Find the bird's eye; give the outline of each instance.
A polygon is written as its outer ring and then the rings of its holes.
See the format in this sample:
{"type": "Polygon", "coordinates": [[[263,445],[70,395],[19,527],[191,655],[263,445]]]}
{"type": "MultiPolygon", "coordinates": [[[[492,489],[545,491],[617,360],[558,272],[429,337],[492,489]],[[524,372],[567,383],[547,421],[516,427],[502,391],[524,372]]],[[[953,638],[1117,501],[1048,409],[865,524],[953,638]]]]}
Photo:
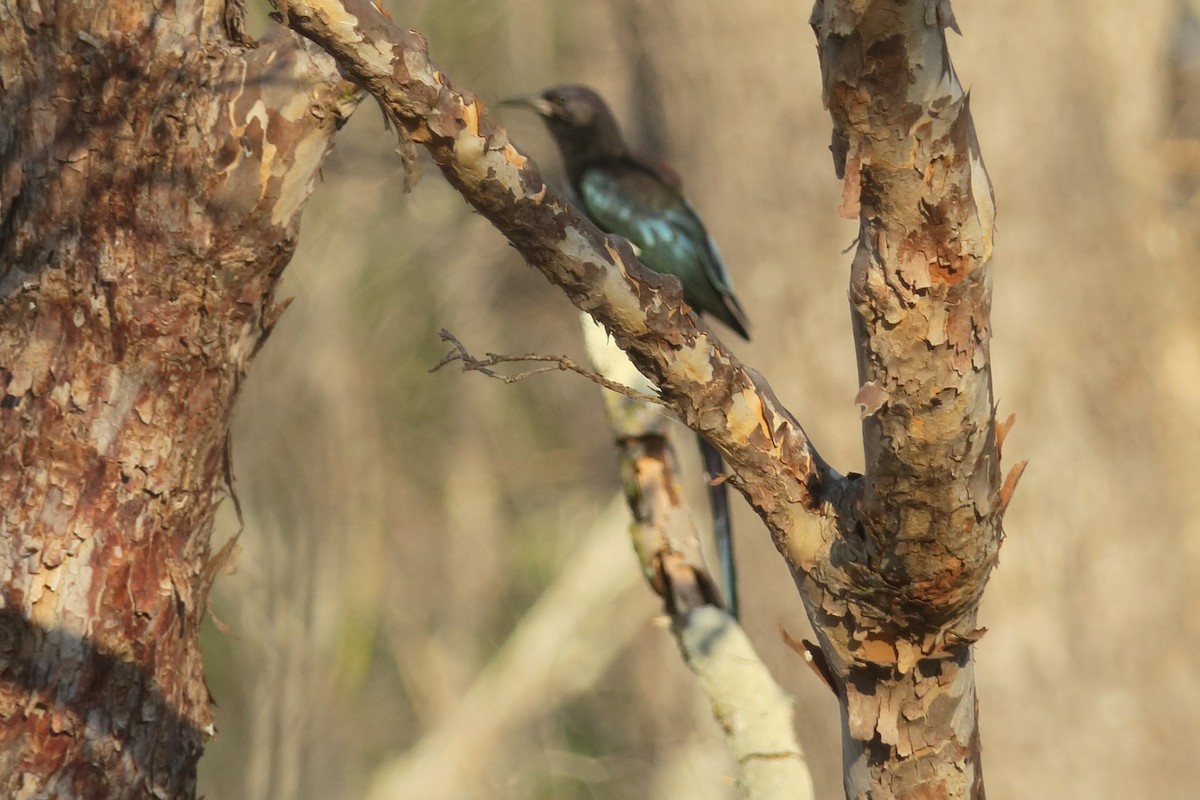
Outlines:
{"type": "Polygon", "coordinates": [[[581,98],[576,98],[572,100],[564,102],[562,109],[562,116],[573,124],[580,126],[586,126],[591,124],[595,113],[594,108],[585,100],[581,98]]]}

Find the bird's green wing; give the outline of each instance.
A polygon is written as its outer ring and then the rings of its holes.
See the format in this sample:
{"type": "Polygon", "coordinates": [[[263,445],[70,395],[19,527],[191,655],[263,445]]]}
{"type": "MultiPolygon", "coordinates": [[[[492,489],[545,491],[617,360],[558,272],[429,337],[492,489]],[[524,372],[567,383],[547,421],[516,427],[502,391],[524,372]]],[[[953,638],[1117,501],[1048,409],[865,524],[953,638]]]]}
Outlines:
{"type": "Polygon", "coordinates": [[[586,215],[605,231],[628,239],[638,249],[640,261],[653,271],[676,275],[683,285],[685,300],[697,310],[717,318],[744,337],[749,338],[746,318],[733,293],[731,281],[715,247],[697,214],[679,192],[677,185],[636,162],[601,162],[583,173],[576,187],[586,215]]]}

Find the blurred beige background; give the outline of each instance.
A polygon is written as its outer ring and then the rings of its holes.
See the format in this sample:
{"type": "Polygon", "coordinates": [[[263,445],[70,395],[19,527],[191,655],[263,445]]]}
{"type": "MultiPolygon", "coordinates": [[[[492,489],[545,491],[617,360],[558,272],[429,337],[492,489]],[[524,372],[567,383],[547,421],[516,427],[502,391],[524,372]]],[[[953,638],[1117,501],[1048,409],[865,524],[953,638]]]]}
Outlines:
{"type": "MultiPolygon", "coordinates": [[[[401,193],[401,169],[375,106],[366,103],[340,137],[306,214],[299,251],[283,287],[296,300],[254,366],[239,403],[234,442],[239,493],[246,513],[236,574],[218,579],[214,610],[231,632],[208,626],[205,649],[219,732],[202,762],[201,791],[209,800],[361,798],[733,798],[720,736],[681,662],[624,538],[614,461],[596,389],[577,377],[553,373],[512,386],[451,370],[427,374],[445,350],[436,332],[447,327],[474,351],[582,354],[576,312],[446,186],[430,163],[412,194],[401,193]]],[[[1031,460],[1007,517],[1007,538],[982,611],[989,633],[977,648],[986,781],[991,798],[1192,798],[1200,775],[1200,487],[1200,259],[1196,259],[1200,133],[1200,37],[1182,2],[1016,1],[956,5],[965,38],[950,37],[998,200],[992,354],[999,415],[1017,414],[1004,460],[1031,460]]],[[[808,4],[761,0],[729,4],[625,0],[585,4],[548,0],[388,2],[396,22],[426,32],[437,64],[488,102],[562,82],[589,82],[610,97],[631,138],[673,160],[723,253],[754,326],[755,342],[734,347],[772,382],[828,458],[845,472],[861,465],[846,285],[855,225],[835,216],[841,187],[833,176],[808,4]]],[[[736,518],[746,628],[779,679],[796,697],[797,725],[821,798],[841,796],[836,702],[778,637],[808,631],[797,595],[761,524],[740,501],[736,518]]],[[[513,140],[555,175],[555,150],[535,117],[502,110],[513,140]]],[[[238,528],[227,502],[215,533],[219,545],[238,528]]],[[[700,488],[691,442],[679,446],[700,488]]]]}

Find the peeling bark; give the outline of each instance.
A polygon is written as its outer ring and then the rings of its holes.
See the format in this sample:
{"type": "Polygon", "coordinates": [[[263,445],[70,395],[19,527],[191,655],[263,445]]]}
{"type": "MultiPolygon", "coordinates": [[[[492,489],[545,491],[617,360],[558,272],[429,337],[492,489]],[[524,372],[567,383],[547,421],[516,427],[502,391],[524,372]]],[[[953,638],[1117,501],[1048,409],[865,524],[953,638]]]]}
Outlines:
{"type": "MultiPolygon", "coordinates": [[[[624,493],[634,522],[630,533],[646,580],[658,596],[677,627],[686,623],[688,613],[706,604],[724,608],[720,592],[702,556],[699,537],[687,508],[678,476],[678,463],[668,430],[669,419],[655,404],[611,390],[602,391],[607,418],[618,449],[624,493]]],[[[581,315],[585,342],[592,364],[600,375],[639,394],[652,396],[657,392],[601,328],[586,315],[581,315]]]]}
{"type": "Polygon", "coordinates": [[[199,633],[216,565],[208,542],[224,473],[231,404],[249,363],[280,315],[274,288],[294,249],[299,214],[336,129],[354,105],[355,95],[323,53],[284,31],[252,50],[227,41],[222,3],[175,5],[81,2],[49,5],[6,0],[0,6],[0,482],[0,794],[10,797],[193,797],[196,762],[211,728],[211,712],[200,664],[199,633]]]}
{"type": "Polygon", "coordinates": [[[944,31],[955,26],[948,2],[859,3],[819,0],[811,20],[817,34],[826,103],[834,120],[835,170],[844,179],[843,208],[860,219],[859,243],[852,266],[850,296],[862,392],[873,399],[863,408],[866,466],[859,520],[867,570],[842,614],[842,598],[823,599],[818,615],[828,617],[819,630],[836,673],[844,677],[845,783],[848,797],[983,797],[971,645],[983,632],[976,629],[976,610],[1001,541],[1000,519],[1011,488],[1002,496],[989,358],[993,200],[964,93],[950,61],[944,31]]]}

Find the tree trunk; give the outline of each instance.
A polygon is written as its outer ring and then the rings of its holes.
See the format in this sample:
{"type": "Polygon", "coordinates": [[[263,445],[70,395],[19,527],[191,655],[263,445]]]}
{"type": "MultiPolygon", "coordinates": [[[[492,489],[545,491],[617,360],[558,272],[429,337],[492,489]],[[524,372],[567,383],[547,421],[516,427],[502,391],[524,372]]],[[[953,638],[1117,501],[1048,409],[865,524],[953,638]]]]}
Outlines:
{"type": "Polygon", "coordinates": [[[860,218],[860,234],[852,268],[850,296],[858,357],[866,466],[860,497],[847,534],[858,541],[866,569],[840,597],[824,591],[808,595],[814,623],[842,688],[844,779],[848,798],[983,797],[971,644],[982,634],[975,622],[978,604],[1000,546],[1000,519],[1021,469],[1001,492],[989,359],[993,201],[966,99],[949,59],[944,29],[955,25],[948,3],[876,1],[859,7],[833,0],[817,0],[811,20],[818,37],[825,97],[834,121],[833,149],[836,172],[844,178],[843,213],[860,218]]]}
{"type": "Polygon", "coordinates": [[[279,275],[293,253],[299,214],[335,130],[356,101],[325,55],[286,32],[257,48],[244,47],[237,5],[114,4],[93,1],[45,5],[6,0],[0,6],[0,462],[0,564],[4,570],[0,620],[0,794],[10,797],[193,797],[196,765],[212,722],[197,643],[212,578],[222,559],[209,557],[213,513],[228,472],[227,429],[239,381],[282,310],[273,297],[279,275]]]}

